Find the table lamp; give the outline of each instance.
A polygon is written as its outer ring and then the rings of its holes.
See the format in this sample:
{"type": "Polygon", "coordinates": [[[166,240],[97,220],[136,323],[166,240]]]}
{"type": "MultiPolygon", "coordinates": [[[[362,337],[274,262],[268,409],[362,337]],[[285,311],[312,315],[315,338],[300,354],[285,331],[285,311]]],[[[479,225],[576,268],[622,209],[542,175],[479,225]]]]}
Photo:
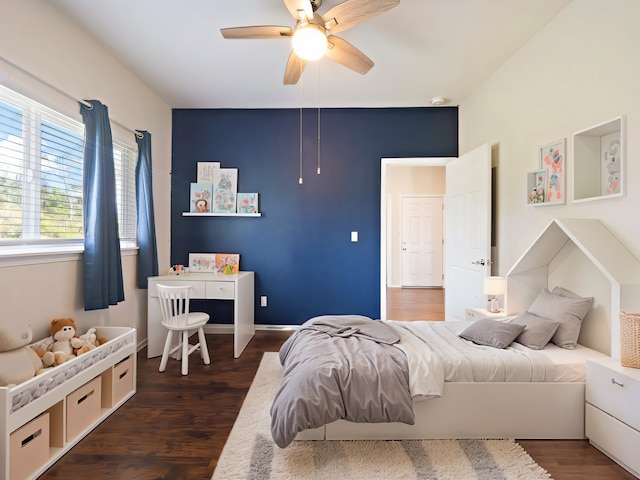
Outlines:
{"type": "Polygon", "coordinates": [[[506,289],[506,282],[504,277],[494,276],[484,277],[484,293],[488,295],[488,311],[491,313],[495,313],[499,312],[499,302],[496,296],[504,294],[506,289]]]}

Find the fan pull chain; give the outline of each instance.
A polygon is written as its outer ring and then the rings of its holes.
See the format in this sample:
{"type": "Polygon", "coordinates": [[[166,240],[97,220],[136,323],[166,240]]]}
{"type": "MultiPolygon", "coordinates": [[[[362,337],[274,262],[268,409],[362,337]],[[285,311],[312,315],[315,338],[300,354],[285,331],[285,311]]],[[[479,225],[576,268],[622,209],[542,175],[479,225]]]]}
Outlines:
{"type": "Polygon", "coordinates": [[[317,118],[318,126],[317,144],[318,152],[318,157],[317,174],[319,175],[321,174],[320,159],[321,151],[320,153],[321,148],[320,143],[321,139],[320,130],[320,107],[318,107],[318,120],[317,118]]]}
{"type": "MultiPolygon", "coordinates": [[[[303,183],[303,116],[302,93],[302,80],[300,77],[299,82],[299,91],[300,113],[300,119],[299,117],[300,125],[300,136],[299,140],[300,144],[299,157],[299,184],[302,185],[303,183]]],[[[300,59],[300,70],[302,70],[302,59],[300,59]]]]}
{"type": "Polygon", "coordinates": [[[317,150],[318,148],[317,157],[317,174],[320,175],[321,173],[320,163],[321,159],[321,138],[320,115],[321,115],[320,108],[320,62],[318,62],[317,69],[318,75],[317,88],[318,100],[317,123],[317,150]]]}

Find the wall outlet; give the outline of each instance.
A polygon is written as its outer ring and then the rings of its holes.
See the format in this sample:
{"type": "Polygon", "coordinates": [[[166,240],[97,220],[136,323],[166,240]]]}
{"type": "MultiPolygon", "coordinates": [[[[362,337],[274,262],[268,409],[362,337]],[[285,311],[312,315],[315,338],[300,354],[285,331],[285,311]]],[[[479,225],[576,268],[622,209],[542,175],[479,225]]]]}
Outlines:
{"type": "Polygon", "coordinates": [[[260,299],[260,303],[261,307],[266,307],[267,305],[267,296],[261,296],[260,299]]]}

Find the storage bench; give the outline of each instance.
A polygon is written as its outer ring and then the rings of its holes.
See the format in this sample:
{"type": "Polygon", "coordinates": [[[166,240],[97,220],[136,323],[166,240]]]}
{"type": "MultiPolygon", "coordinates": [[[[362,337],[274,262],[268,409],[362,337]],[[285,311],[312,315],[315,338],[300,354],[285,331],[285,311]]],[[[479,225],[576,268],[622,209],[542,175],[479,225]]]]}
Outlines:
{"type": "Polygon", "coordinates": [[[11,387],[0,387],[0,480],[18,480],[24,478],[33,478],[41,474],[128,399],[136,393],[136,330],[129,327],[96,327],[98,337],[106,337],[108,342],[78,357],[73,358],[19,385],[11,387]]]}

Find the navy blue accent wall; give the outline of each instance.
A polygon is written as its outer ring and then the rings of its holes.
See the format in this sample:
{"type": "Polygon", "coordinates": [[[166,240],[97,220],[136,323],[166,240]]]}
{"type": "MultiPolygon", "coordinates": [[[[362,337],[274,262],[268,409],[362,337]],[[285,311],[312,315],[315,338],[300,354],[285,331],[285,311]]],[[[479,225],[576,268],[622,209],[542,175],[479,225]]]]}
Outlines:
{"type": "MultiPolygon", "coordinates": [[[[357,314],[380,318],[380,166],[382,157],[453,157],[458,155],[458,107],[433,108],[321,109],[321,175],[317,175],[317,109],[303,109],[303,185],[299,184],[300,109],[231,110],[223,109],[200,110],[180,109],[173,111],[173,139],[171,219],[171,264],[187,264],[189,252],[240,253],[240,269],[255,271],[255,324],[276,325],[297,325],[314,316],[326,314],[357,314]],[[196,182],[197,162],[220,161],[222,168],[238,168],[238,192],[259,192],[260,218],[224,217],[183,217],[182,212],[189,211],[190,182],[196,182]],[[259,307],[260,295],[268,296],[268,307],[259,307]],[[353,230],[359,232],[359,241],[352,244],[350,234],[353,230]]],[[[192,305],[211,314],[213,323],[232,323],[232,302],[202,302],[192,305]]]]}

